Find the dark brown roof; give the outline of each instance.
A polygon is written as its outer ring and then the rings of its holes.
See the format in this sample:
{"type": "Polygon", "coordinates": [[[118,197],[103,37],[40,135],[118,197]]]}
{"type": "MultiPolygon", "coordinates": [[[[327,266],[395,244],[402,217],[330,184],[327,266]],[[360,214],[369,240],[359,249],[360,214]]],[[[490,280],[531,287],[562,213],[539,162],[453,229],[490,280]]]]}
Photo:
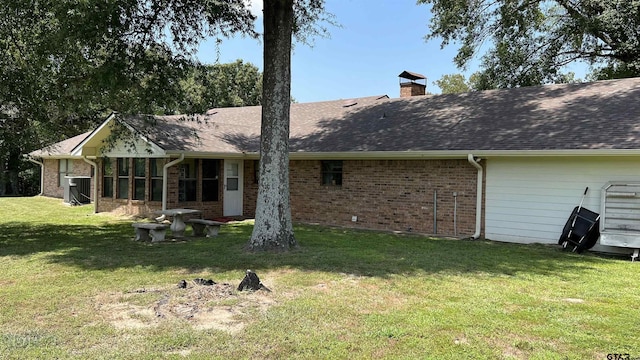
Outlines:
{"type": "MultiPolygon", "coordinates": [[[[606,149],[640,149],[640,77],[589,83],[539,86],[445,95],[432,95],[404,98],[371,97],[358,99],[296,104],[291,107],[291,152],[408,151],[549,150],[606,149]]],[[[161,134],[171,133],[176,140],[172,141],[166,136],[157,136],[151,139],[167,150],[217,152],[258,152],[261,112],[260,107],[214,109],[196,119],[204,124],[199,125],[192,122],[176,122],[179,116],[159,117],[161,134]],[[200,133],[200,141],[193,140],[189,131],[200,133]]]]}

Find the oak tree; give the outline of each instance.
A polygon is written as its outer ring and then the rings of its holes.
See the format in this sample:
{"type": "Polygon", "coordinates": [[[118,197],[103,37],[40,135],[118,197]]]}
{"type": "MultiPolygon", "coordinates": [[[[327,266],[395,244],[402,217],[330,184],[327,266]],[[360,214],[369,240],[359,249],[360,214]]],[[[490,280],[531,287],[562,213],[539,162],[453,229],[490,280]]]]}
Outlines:
{"type": "Polygon", "coordinates": [[[264,31],[263,36],[264,74],[262,102],[262,115],[260,151],[259,186],[254,228],[247,246],[252,251],[260,250],[285,251],[297,245],[292,225],[289,184],[289,153],[291,64],[292,36],[297,34],[303,42],[309,35],[322,33],[327,30],[315,25],[324,18],[324,0],[264,0],[264,31]]]}
{"type": "Polygon", "coordinates": [[[433,16],[430,23],[430,32],[426,39],[441,39],[443,46],[454,43],[459,47],[454,61],[461,68],[465,68],[473,58],[482,55],[480,83],[486,88],[524,86],[555,82],[566,82],[571,80],[564,71],[565,66],[577,62],[585,62],[594,68],[593,74],[597,79],[640,76],[640,9],[636,1],[602,0],[488,0],[470,1],[466,0],[419,0],[418,3],[430,4],[433,16]]]}

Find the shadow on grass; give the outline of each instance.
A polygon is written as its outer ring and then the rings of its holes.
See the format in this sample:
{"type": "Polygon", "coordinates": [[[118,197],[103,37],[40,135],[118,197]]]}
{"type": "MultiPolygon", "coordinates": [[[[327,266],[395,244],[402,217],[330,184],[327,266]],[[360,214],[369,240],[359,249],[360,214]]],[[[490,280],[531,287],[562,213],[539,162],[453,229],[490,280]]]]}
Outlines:
{"type": "Polygon", "coordinates": [[[171,241],[153,244],[133,241],[134,231],[129,223],[95,225],[35,225],[31,223],[11,222],[2,225],[0,233],[0,257],[25,257],[41,253],[48,262],[63,264],[88,270],[117,269],[143,266],[154,272],[177,267],[195,271],[242,271],[250,269],[294,268],[311,271],[322,271],[384,277],[395,274],[479,272],[498,275],[512,275],[524,273],[573,277],[590,268],[590,264],[608,260],[588,255],[570,255],[550,246],[509,244],[486,241],[471,241],[435,239],[414,235],[399,235],[386,233],[329,228],[317,226],[296,226],[296,234],[300,247],[288,253],[247,253],[242,249],[251,235],[252,225],[244,223],[224,226],[217,238],[188,238],[182,241],[171,241]]]}

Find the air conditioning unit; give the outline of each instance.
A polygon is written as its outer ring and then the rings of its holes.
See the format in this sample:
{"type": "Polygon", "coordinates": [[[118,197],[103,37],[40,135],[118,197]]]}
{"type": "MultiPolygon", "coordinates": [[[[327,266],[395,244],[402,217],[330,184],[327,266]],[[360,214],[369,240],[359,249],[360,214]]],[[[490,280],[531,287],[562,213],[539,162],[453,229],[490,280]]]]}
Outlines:
{"type": "Polygon", "coordinates": [[[91,202],[91,177],[87,176],[65,176],[66,181],[64,183],[64,195],[63,199],[65,203],[76,205],[81,204],[86,204],[91,202]]]}

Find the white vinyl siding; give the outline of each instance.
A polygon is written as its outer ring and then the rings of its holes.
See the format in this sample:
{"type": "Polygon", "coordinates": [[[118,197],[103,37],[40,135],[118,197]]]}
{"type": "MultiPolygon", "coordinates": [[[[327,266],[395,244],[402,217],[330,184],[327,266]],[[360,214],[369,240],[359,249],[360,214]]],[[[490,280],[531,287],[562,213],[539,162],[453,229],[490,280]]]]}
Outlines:
{"type": "Polygon", "coordinates": [[[573,208],[579,204],[585,187],[590,187],[582,206],[600,214],[601,194],[602,188],[608,181],[640,181],[640,158],[601,157],[595,158],[563,158],[555,157],[539,158],[512,158],[498,159],[492,158],[487,160],[485,220],[485,237],[492,240],[523,243],[556,243],[573,208]]]}

